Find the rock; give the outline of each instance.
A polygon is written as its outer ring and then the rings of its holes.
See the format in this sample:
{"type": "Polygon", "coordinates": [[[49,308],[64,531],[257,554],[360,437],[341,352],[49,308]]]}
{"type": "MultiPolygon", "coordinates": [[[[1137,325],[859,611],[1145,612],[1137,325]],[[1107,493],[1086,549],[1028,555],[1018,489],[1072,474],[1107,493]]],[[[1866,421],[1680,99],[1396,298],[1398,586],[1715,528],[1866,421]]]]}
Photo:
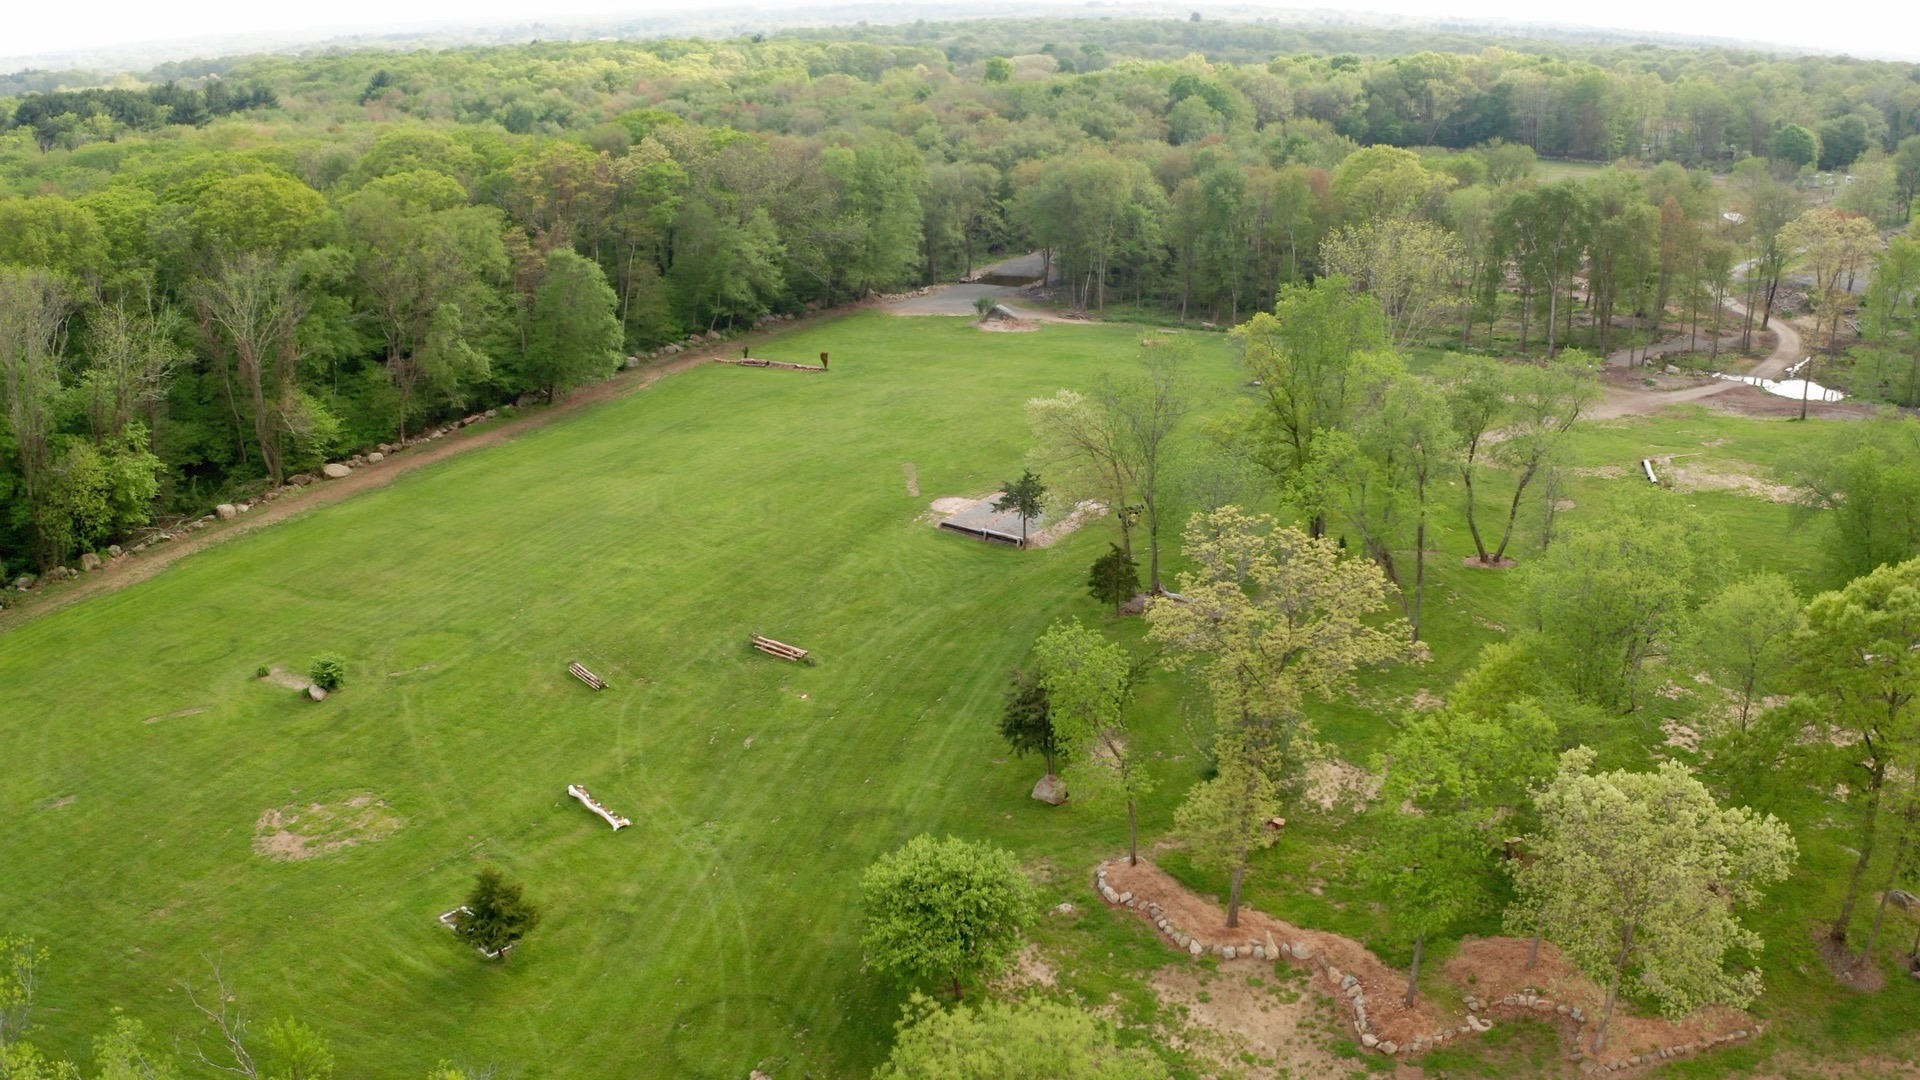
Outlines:
{"type": "Polygon", "coordinates": [[[125,552],[118,544],[113,545],[109,545],[108,554],[109,558],[120,558],[125,552]]]}
{"type": "Polygon", "coordinates": [[[1492,1022],[1477,1015],[1470,1015],[1467,1020],[1468,1023],[1475,1031],[1483,1033],[1490,1030],[1493,1026],[1492,1022]]]}
{"type": "Polygon", "coordinates": [[[1299,941],[1292,944],[1291,951],[1295,958],[1301,960],[1310,960],[1314,954],[1312,947],[1306,941],[1299,941]]]}
{"type": "Polygon", "coordinates": [[[237,516],[239,512],[235,504],[223,503],[216,506],[215,511],[216,516],[222,520],[230,520],[237,516]]]}
{"type": "Polygon", "coordinates": [[[1578,1006],[1572,1006],[1569,1011],[1570,1016],[1576,1023],[1584,1022],[1584,1014],[1582,1008],[1578,1006]]]}
{"type": "Polygon", "coordinates": [[[1380,1042],[1376,1036],[1369,1032],[1361,1035],[1360,1040],[1364,1047],[1373,1048],[1380,1042]]]}
{"type": "Polygon", "coordinates": [[[80,563],[82,571],[89,572],[98,571],[104,563],[100,556],[92,552],[86,552],[81,555],[80,563]]]}
{"type": "Polygon", "coordinates": [[[1347,986],[1345,990],[1346,995],[1349,999],[1358,1001],[1363,995],[1363,991],[1359,984],[1355,983],[1347,986]]]}
{"type": "Polygon", "coordinates": [[[662,347],[661,352],[667,355],[674,355],[682,352],[682,347],[676,343],[668,343],[662,347]]]}
{"type": "Polygon", "coordinates": [[[339,463],[328,463],[322,467],[321,473],[325,478],[337,480],[345,478],[351,474],[352,470],[349,466],[339,463]]]}
{"type": "Polygon", "coordinates": [[[328,695],[327,691],[317,685],[309,685],[304,692],[309,699],[315,702],[320,702],[325,700],[328,695]]]}
{"type": "Polygon", "coordinates": [[[1344,990],[1350,990],[1359,983],[1357,978],[1350,974],[1346,974],[1340,981],[1340,987],[1344,990]]]}
{"type": "Polygon", "coordinates": [[[391,444],[386,443],[382,443],[377,446],[377,451],[383,455],[389,453],[393,452],[394,448],[391,444]]]}
{"type": "Polygon", "coordinates": [[[314,482],[314,477],[309,474],[295,474],[286,480],[287,487],[302,487],[314,482]]]}
{"type": "Polygon", "coordinates": [[[1235,946],[1228,945],[1222,947],[1222,954],[1223,959],[1230,960],[1236,959],[1237,951],[1235,946]]]}
{"type": "Polygon", "coordinates": [[[1398,1045],[1394,1042],[1390,1040],[1384,1040],[1379,1043],[1379,1048],[1383,1054],[1392,1055],[1398,1052],[1398,1045]]]}
{"type": "Polygon", "coordinates": [[[1889,902],[1906,910],[1911,911],[1920,906],[1920,899],[1913,894],[1904,890],[1894,889],[1887,892],[1887,898],[1889,902]]]}
{"type": "Polygon", "coordinates": [[[16,589],[24,591],[31,588],[38,581],[34,574],[23,574],[16,578],[13,584],[16,589]]]}
{"type": "Polygon", "coordinates": [[[717,342],[723,340],[724,335],[717,330],[710,330],[704,335],[704,339],[709,342],[717,342]]]}
{"type": "Polygon", "coordinates": [[[1059,776],[1049,773],[1041,778],[1032,789],[1031,798],[1055,806],[1063,804],[1069,798],[1065,783],[1059,776]]]}
{"type": "Polygon", "coordinates": [[[1263,946],[1255,945],[1252,949],[1253,958],[1257,960],[1267,960],[1268,956],[1263,946]]]}
{"type": "Polygon", "coordinates": [[[1204,950],[1200,940],[1194,939],[1188,943],[1188,950],[1191,956],[1197,957],[1203,954],[1204,950]]]}
{"type": "Polygon", "coordinates": [[[1055,914],[1068,915],[1075,913],[1077,909],[1071,902],[1063,902],[1054,908],[1055,914]]]}
{"type": "Polygon", "coordinates": [[[384,460],[385,454],[378,451],[367,454],[366,460],[368,464],[375,464],[384,460]]]}
{"type": "Polygon", "coordinates": [[[1124,891],[1119,896],[1119,902],[1123,904],[1128,904],[1133,900],[1134,894],[1130,891],[1124,891]]]}

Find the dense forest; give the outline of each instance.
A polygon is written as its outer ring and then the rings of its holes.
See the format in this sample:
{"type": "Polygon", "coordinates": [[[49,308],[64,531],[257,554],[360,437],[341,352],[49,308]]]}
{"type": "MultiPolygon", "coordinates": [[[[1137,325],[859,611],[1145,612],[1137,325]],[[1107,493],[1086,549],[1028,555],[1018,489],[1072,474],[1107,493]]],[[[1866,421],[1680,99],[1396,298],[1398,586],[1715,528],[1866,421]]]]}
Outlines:
{"type": "Polygon", "coordinates": [[[1577,343],[1605,352],[1646,343],[1675,322],[1720,339],[1736,296],[1762,320],[1778,299],[1809,306],[1832,328],[1824,345],[1873,358],[1864,393],[1920,403],[1914,308],[1920,264],[1904,241],[1878,257],[1902,272],[1869,274],[1883,231],[1905,225],[1920,184],[1920,65],[1701,49],[1486,41],[1462,36],[1195,22],[1037,20],[795,32],[724,41],[664,40],[229,59],[74,86],[15,76],[0,112],[0,569],[45,571],[89,552],[472,408],[556,396],[662,344],[971,272],[997,255],[1043,249],[1062,304],[1128,317],[1235,323],[1272,306],[1282,286],[1336,274],[1382,300],[1397,344],[1537,355],[1577,343]],[[1543,158],[1615,164],[1555,180],[1543,158]],[[1871,278],[1885,294],[1860,317],[1854,291],[1871,278]]]}

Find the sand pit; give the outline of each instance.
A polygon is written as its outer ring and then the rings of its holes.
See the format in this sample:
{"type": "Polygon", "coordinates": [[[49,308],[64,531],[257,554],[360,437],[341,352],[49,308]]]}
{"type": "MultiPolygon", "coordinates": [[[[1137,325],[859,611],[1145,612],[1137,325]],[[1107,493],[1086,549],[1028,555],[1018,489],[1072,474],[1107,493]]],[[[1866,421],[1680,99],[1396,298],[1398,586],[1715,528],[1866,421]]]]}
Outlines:
{"type": "Polygon", "coordinates": [[[328,855],[350,847],[383,840],[404,824],[387,804],[370,793],[361,793],[335,803],[292,804],[264,811],[256,821],[255,853],[276,861],[297,861],[328,855]]]}

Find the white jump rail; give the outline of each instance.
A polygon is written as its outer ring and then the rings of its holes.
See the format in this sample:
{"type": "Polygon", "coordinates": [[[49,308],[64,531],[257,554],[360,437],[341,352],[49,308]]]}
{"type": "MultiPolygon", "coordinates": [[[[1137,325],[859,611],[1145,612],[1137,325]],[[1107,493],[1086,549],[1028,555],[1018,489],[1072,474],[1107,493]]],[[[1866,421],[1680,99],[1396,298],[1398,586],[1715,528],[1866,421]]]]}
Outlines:
{"type": "Polygon", "coordinates": [[[631,819],[615,814],[599,802],[584,788],[578,785],[569,785],[567,789],[568,794],[579,801],[604,820],[615,830],[631,826],[631,819]]]}
{"type": "Polygon", "coordinates": [[[1657,485],[1659,483],[1650,459],[1642,459],[1642,465],[1646,476],[1649,482],[1657,485]]]}

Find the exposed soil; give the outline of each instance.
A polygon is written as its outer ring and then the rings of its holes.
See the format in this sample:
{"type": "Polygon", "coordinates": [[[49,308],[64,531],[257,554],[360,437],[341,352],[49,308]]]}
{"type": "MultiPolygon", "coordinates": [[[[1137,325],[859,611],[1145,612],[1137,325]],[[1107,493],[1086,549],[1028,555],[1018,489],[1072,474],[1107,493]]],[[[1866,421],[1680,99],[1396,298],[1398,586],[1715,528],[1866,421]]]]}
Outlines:
{"type": "Polygon", "coordinates": [[[404,823],[387,804],[368,792],[337,803],[292,804],[264,811],[257,821],[253,846],[256,853],[277,861],[296,861],[318,857],[364,843],[376,842],[390,835],[404,823]]]}
{"type": "MultiPolygon", "coordinates": [[[[273,501],[260,503],[249,513],[154,547],[138,555],[111,559],[101,570],[24,594],[9,593],[9,607],[0,611],[0,634],[85,598],[147,580],[182,558],[299,515],[390,484],[404,474],[466,452],[506,442],[526,432],[587,407],[646,388],[661,379],[714,359],[715,351],[705,350],[672,356],[579,389],[555,405],[472,428],[462,428],[444,438],[416,444],[390,454],[383,462],[358,467],[345,479],[316,482],[287,492],[273,501]]],[[[809,320],[781,323],[781,333],[808,324],[809,320]]],[[[738,348],[737,341],[715,345],[714,350],[738,348]]]]}
{"type": "Polygon", "coordinates": [[[1357,814],[1364,812],[1367,806],[1378,794],[1384,778],[1337,758],[1315,761],[1306,769],[1304,798],[1324,811],[1339,809],[1357,814]]]}
{"type": "Polygon", "coordinates": [[[278,666],[273,666],[263,680],[271,684],[296,691],[305,691],[311,684],[311,680],[305,676],[287,670],[278,666]]]}
{"type": "MultiPolygon", "coordinates": [[[[1338,999],[1342,987],[1328,975],[1328,967],[1356,978],[1365,997],[1371,1033],[1405,1048],[1440,1031],[1460,1028],[1466,1017],[1458,1007],[1424,994],[1411,1009],[1401,1005],[1408,976],[1386,964],[1358,942],[1338,934],[1301,928],[1243,905],[1238,928],[1226,928],[1224,908],[1213,899],[1197,896],[1148,861],[1130,867],[1123,858],[1107,864],[1106,881],[1111,888],[1132,893],[1136,902],[1152,901],[1168,921],[1204,944],[1306,943],[1314,954],[1309,961],[1288,960],[1293,966],[1311,965],[1310,985],[1338,999]]],[[[1467,940],[1442,968],[1443,978],[1482,1003],[1478,1014],[1489,1019],[1527,1015],[1559,1024],[1564,1050],[1588,1048],[1604,992],[1545,941],[1534,969],[1525,968],[1531,941],[1505,937],[1467,940]],[[1531,1004],[1504,1004],[1502,998],[1539,995],[1531,1004]],[[1569,1016],[1573,1007],[1583,1010],[1584,1023],[1569,1016]]],[[[1741,1032],[1740,1038],[1757,1030],[1756,1022],[1744,1012],[1709,1006],[1678,1021],[1632,1015],[1616,1007],[1601,1064],[1620,1062],[1667,1047],[1703,1044],[1741,1032]]],[[[1222,961],[1222,972],[1238,961],[1222,961]]]]}
{"type": "Polygon", "coordinates": [[[1087,501],[1079,504],[1064,518],[1042,529],[1028,538],[1028,548],[1043,548],[1051,546],[1079,529],[1088,521],[1106,514],[1108,508],[1096,502],[1087,501]]]}
{"type": "Polygon", "coordinates": [[[917,497],[921,494],[918,482],[916,465],[912,462],[902,462],[902,468],[907,494],[911,497],[917,497]]]}
{"type": "Polygon", "coordinates": [[[977,329],[987,332],[1030,332],[1039,330],[1041,325],[1038,320],[1021,318],[998,318],[981,321],[975,324],[977,329]]]}
{"type": "Polygon", "coordinates": [[[1798,501],[1798,493],[1790,486],[1769,481],[1758,475],[1759,469],[1741,462],[1721,462],[1712,466],[1702,463],[1678,462],[1672,457],[1653,459],[1660,474],[1676,490],[1684,492],[1711,491],[1725,491],[1756,497],[1777,503],[1792,503],[1798,501]]]}
{"type": "Polygon", "coordinates": [[[1462,561],[1463,566],[1470,569],[1500,570],[1508,569],[1518,564],[1516,560],[1510,557],[1491,558],[1483,561],[1477,554],[1464,557],[1462,561]]]}
{"type": "MultiPolygon", "coordinates": [[[[1341,935],[1302,928],[1242,905],[1238,928],[1227,928],[1225,908],[1214,900],[1197,896],[1146,859],[1131,867],[1122,859],[1108,864],[1107,881],[1113,888],[1152,900],[1165,911],[1167,920],[1206,945],[1227,944],[1307,942],[1317,956],[1343,973],[1355,975],[1364,989],[1373,1030],[1380,1038],[1411,1043],[1415,1038],[1461,1021],[1444,1017],[1424,996],[1410,1010],[1401,1004],[1407,978],[1384,963],[1358,942],[1341,935]]],[[[1329,995],[1338,995],[1341,988],[1316,970],[1310,984],[1329,995]]]]}
{"type": "Polygon", "coordinates": [[[210,706],[198,706],[183,709],[168,713],[148,717],[143,719],[141,723],[150,724],[170,719],[181,718],[207,712],[210,706]]]}
{"type": "Polygon", "coordinates": [[[1353,1062],[1330,1051],[1328,1033],[1337,1026],[1326,997],[1274,983],[1274,966],[1261,960],[1221,961],[1213,974],[1190,965],[1171,965],[1154,972],[1148,982],[1164,1004],[1185,1018],[1185,1028],[1162,1035],[1168,1043],[1208,1059],[1226,1075],[1243,1075],[1260,1080],[1283,1077],[1303,1078],[1345,1076],[1353,1067],[1353,1062]]]}

